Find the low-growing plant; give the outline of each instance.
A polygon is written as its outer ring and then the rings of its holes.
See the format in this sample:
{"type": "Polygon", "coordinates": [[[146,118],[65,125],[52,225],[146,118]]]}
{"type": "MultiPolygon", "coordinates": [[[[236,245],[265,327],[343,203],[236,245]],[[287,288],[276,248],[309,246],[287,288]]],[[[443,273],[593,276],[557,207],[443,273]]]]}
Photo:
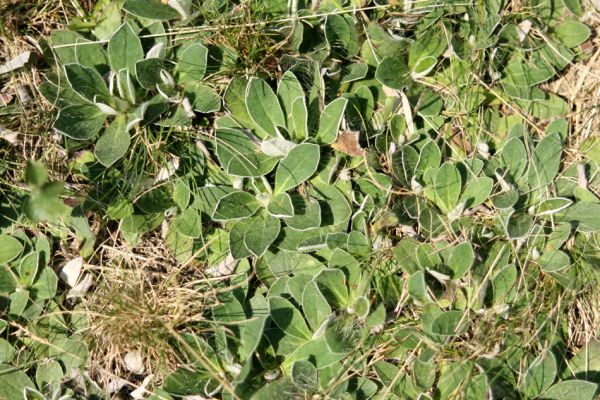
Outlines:
{"type": "Polygon", "coordinates": [[[194,397],[231,399],[312,398],[353,399],[590,399],[598,395],[598,301],[599,163],[596,135],[578,141],[568,100],[550,90],[565,69],[586,59],[591,34],[580,1],[548,0],[462,2],[255,2],[126,0],[101,2],[68,29],[51,33],[45,46],[48,74],[39,91],[57,108],[54,130],[63,136],[66,152],[73,156],[66,179],[77,182],[78,192],[50,179],[43,165],[31,161],[26,170],[27,191],[18,192],[23,214],[0,234],[0,291],[9,300],[0,328],[9,335],[0,348],[0,396],[102,396],[94,381],[151,399],[194,397]],[[63,300],[53,256],[72,236],[80,243],[78,250],[91,264],[100,264],[93,289],[80,300],[63,300]],[[136,249],[150,247],[157,257],[140,256],[136,249]],[[133,353],[144,368],[127,367],[133,353]]]}

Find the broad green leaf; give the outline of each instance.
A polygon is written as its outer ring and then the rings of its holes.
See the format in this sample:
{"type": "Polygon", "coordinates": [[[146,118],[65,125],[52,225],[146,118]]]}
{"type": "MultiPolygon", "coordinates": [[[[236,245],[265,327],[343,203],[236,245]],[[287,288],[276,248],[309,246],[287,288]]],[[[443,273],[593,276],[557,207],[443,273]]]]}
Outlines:
{"type": "Polygon", "coordinates": [[[426,144],[421,148],[418,161],[418,165],[416,168],[416,173],[419,175],[423,175],[425,171],[431,168],[439,168],[442,158],[440,149],[438,145],[432,140],[428,140],[426,144]]]}
{"type": "Polygon", "coordinates": [[[275,182],[275,192],[276,194],[285,192],[293,188],[306,181],[315,173],[319,163],[320,157],[320,150],[318,145],[307,143],[303,143],[294,147],[288,154],[279,164],[276,171],[275,182]]]}
{"type": "Polygon", "coordinates": [[[600,230],[600,220],[597,215],[600,215],[600,203],[595,203],[580,201],[567,208],[567,209],[561,212],[554,214],[553,217],[557,222],[568,222],[577,225],[579,229],[587,231],[596,231],[600,230]]]}
{"type": "Polygon", "coordinates": [[[248,128],[254,127],[254,123],[248,112],[246,105],[246,89],[248,85],[246,79],[235,76],[229,83],[224,95],[224,102],[231,113],[234,119],[244,126],[248,128]]]}
{"type": "Polygon", "coordinates": [[[470,180],[466,184],[461,196],[460,197],[460,201],[465,203],[465,208],[472,208],[485,202],[489,197],[492,191],[494,182],[491,178],[487,177],[481,177],[470,180]]]}
{"type": "Polygon", "coordinates": [[[264,80],[256,78],[252,78],[248,83],[246,91],[245,99],[247,111],[252,120],[257,128],[257,135],[262,138],[269,136],[274,137],[278,136],[276,126],[286,127],[285,116],[280,105],[277,97],[270,86],[264,80]]]}
{"type": "Polygon", "coordinates": [[[200,85],[186,86],[186,94],[195,110],[202,113],[209,113],[221,110],[221,98],[210,86],[203,84],[198,84],[200,85]]]}
{"type": "Polygon", "coordinates": [[[575,15],[576,16],[580,18],[583,16],[583,11],[582,7],[581,0],[562,0],[562,1],[569,11],[575,15]]]}
{"type": "Polygon", "coordinates": [[[262,257],[272,243],[274,242],[278,235],[281,227],[279,219],[268,214],[262,214],[254,217],[249,221],[249,225],[244,236],[244,243],[247,249],[253,254],[258,257],[262,257]]]}
{"type": "Polygon", "coordinates": [[[86,67],[79,64],[68,64],[64,66],[65,74],[70,85],[74,91],[90,102],[96,102],[96,101],[105,103],[109,102],[110,94],[103,78],[95,69],[86,67]]]}
{"type": "Polygon", "coordinates": [[[63,379],[64,375],[63,370],[59,362],[53,360],[43,363],[39,363],[36,368],[35,380],[38,386],[39,387],[43,387],[47,384],[52,384],[59,383],[63,379]]]}
{"type": "Polygon", "coordinates": [[[0,364],[0,398],[7,400],[23,400],[23,393],[25,388],[35,388],[34,384],[28,376],[21,370],[12,366],[0,364]]]}
{"type": "Polygon", "coordinates": [[[600,341],[596,339],[592,339],[582,346],[568,362],[568,367],[563,372],[561,377],[565,379],[572,376],[589,381],[598,382],[600,381],[600,341]]]}
{"type": "Polygon", "coordinates": [[[396,89],[401,90],[411,83],[410,76],[410,71],[405,58],[401,57],[388,56],[381,61],[377,67],[375,75],[376,79],[382,84],[392,89],[396,89]]]}
{"type": "Polygon", "coordinates": [[[294,216],[294,207],[290,195],[286,193],[281,193],[274,196],[270,201],[267,207],[268,212],[275,217],[282,218],[290,218],[294,216]]]}
{"type": "Polygon", "coordinates": [[[248,359],[252,356],[263,337],[263,332],[265,324],[269,315],[269,308],[268,303],[262,294],[256,294],[249,300],[252,313],[253,320],[251,320],[241,327],[241,331],[240,335],[241,341],[241,351],[243,358],[248,359]]]}
{"type": "Polygon", "coordinates": [[[425,280],[425,275],[423,271],[417,271],[410,276],[407,282],[407,287],[409,295],[413,298],[423,303],[431,301],[431,299],[427,292],[427,286],[425,280]]]}
{"type": "Polygon", "coordinates": [[[443,336],[453,336],[465,333],[469,327],[468,318],[465,314],[465,311],[453,310],[444,312],[434,318],[431,324],[431,333],[443,336]]]}
{"type": "Polygon", "coordinates": [[[107,54],[101,44],[92,42],[75,32],[68,30],[53,30],[50,36],[50,39],[53,50],[63,65],[74,63],[78,63],[85,67],[95,68],[102,76],[109,70],[107,54]]]}
{"type": "Polygon", "coordinates": [[[177,66],[175,70],[177,75],[177,81],[181,84],[187,84],[196,83],[202,80],[206,72],[208,56],[208,50],[202,43],[193,43],[188,45],[184,45],[177,53],[177,66]]]}
{"type": "Polygon", "coordinates": [[[560,159],[562,152],[562,142],[558,133],[554,133],[542,138],[533,151],[533,157],[529,166],[529,171],[527,176],[527,180],[531,189],[540,189],[553,182],[560,166],[560,159]]]}
{"type": "Polygon", "coordinates": [[[566,209],[573,204],[573,201],[567,198],[561,197],[551,198],[542,200],[539,205],[536,206],[535,211],[536,216],[543,216],[552,215],[562,211],[566,209]]]}
{"type": "MultiPolygon", "coordinates": [[[[409,144],[398,149],[392,156],[392,172],[394,176],[399,182],[403,186],[406,188],[411,188],[412,177],[415,177],[417,166],[419,162],[419,153],[409,144]]],[[[420,156],[423,156],[423,151],[420,156]]]]}
{"type": "Polygon", "coordinates": [[[494,304],[507,304],[512,298],[511,292],[513,291],[518,275],[517,269],[513,264],[509,264],[498,271],[491,281],[493,292],[493,300],[494,304]]]}
{"type": "Polygon", "coordinates": [[[525,147],[519,138],[513,138],[506,142],[500,151],[500,158],[507,167],[511,177],[515,181],[521,177],[527,166],[528,161],[525,147]]]}
{"type": "Polygon", "coordinates": [[[448,261],[448,266],[452,271],[452,278],[457,279],[462,278],[469,270],[472,266],[474,262],[475,258],[474,253],[472,246],[469,242],[463,242],[453,247],[450,253],[448,261]]]}
{"type": "Polygon", "coordinates": [[[252,395],[249,399],[252,400],[269,400],[288,397],[289,396],[295,396],[297,391],[300,391],[295,386],[291,379],[286,377],[286,378],[276,380],[268,383],[264,385],[252,395]]]}
{"type": "Polygon", "coordinates": [[[124,115],[118,115],[115,119],[105,130],[97,142],[94,149],[94,153],[99,162],[107,168],[123,157],[128,151],[131,141],[129,133],[126,130],[126,120],[124,115]]]}
{"type": "Polygon", "coordinates": [[[242,191],[238,191],[226,195],[219,200],[212,216],[214,220],[223,221],[237,220],[251,217],[257,211],[260,206],[260,204],[255,197],[248,193],[242,191]]]}
{"type": "Polygon", "coordinates": [[[316,332],[317,330],[330,315],[332,311],[326,299],[318,288],[317,283],[313,280],[311,280],[304,289],[302,296],[302,307],[306,318],[312,330],[316,332]]]}
{"type": "Polygon", "coordinates": [[[598,387],[598,385],[594,383],[581,380],[566,380],[558,383],[550,387],[547,391],[543,393],[543,398],[557,400],[591,400],[595,397],[598,387]]]}
{"type": "Polygon", "coordinates": [[[291,303],[282,297],[277,296],[273,296],[268,298],[269,304],[269,309],[271,318],[278,327],[287,334],[296,338],[303,340],[309,340],[312,336],[299,310],[291,303]]]}
{"type": "Polygon", "coordinates": [[[337,225],[346,224],[349,220],[352,214],[352,209],[347,198],[341,190],[334,186],[314,183],[310,190],[309,194],[320,201],[321,211],[321,220],[323,225],[337,225]]]}
{"type": "Polygon", "coordinates": [[[318,384],[318,380],[317,371],[315,367],[311,362],[305,360],[301,360],[293,363],[291,370],[291,378],[294,384],[298,389],[303,390],[309,390],[311,391],[317,389],[318,384]]]}
{"type": "Polygon", "coordinates": [[[586,25],[574,19],[568,18],[559,24],[555,29],[555,35],[564,45],[570,48],[575,47],[586,41],[590,37],[591,33],[590,28],[586,25]]]}
{"type": "Polygon", "coordinates": [[[347,104],[348,100],[344,98],[338,98],[327,105],[320,115],[317,133],[315,139],[321,144],[330,144],[336,141],[337,137],[347,104]]]}
{"type": "Polygon", "coordinates": [[[126,69],[132,73],[135,73],[136,69],[136,63],[144,58],[143,48],[140,39],[134,31],[130,24],[126,21],[111,38],[108,44],[108,54],[111,68],[114,72],[126,69]]]}
{"type": "Polygon", "coordinates": [[[123,4],[123,10],[133,15],[143,18],[154,20],[169,20],[179,18],[180,14],[173,8],[158,0],[126,0],[123,4]]]}
{"type": "Polygon", "coordinates": [[[539,259],[539,264],[543,271],[548,272],[557,272],[566,269],[571,266],[571,262],[569,256],[564,252],[560,250],[551,250],[553,251],[544,252],[539,259]]]}
{"type": "Polygon", "coordinates": [[[548,351],[545,355],[539,357],[530,365],[525,374],[525,377],[523,381],[523,391],[527,397],[535,397],[544,392],[547,388],[551,386],[556,377],[557,369],[557,365],[556,360],[552,352],[548,351]]]}
{"type": "Polygon", "coordinates": [[[228,128],[217,128],[215,135],[217,156],[221,165],[228,174],[239,176],[246,176],[257,177],[265,175],[273,169],[277,163],[278,159],[274,157],[267,156],[260,152],[257,144],[251,140],[249,136],[241,130],[228,128]]]}
{"type": "Polygon", "coordinates": [[[448,213],[454,209],[457,205],[462,186],[460,173],[454,164],[448,162],[443,164],[437,172],[434,179],[434,193],[437,205],[446,213],[448,213]]]}
{"type": "Polygon", "coordinates": [[[303,275],[314,276],[324,268],[323,264],[318,260],[308,254],[291,251],[278,251],[275,256],[267,261],[268,267],[274,277],[278,278],[280,276],[292,274],[297,275],[301,274],[303,275]]]}
{"type": "Polygon", "coordinates": [[[19,240],[11,236],[3,234],[0,234],[0,265],[5,264],[13,260],[23,252],[23,246],[19,240]]]}
{"type": "Polygon", "coordinates": [[[244,238],[248,229],[250,222],[248,218],[246,218],[236,222],[233,224],[229,233],[229,249],[233,258],[236,260],[239,260],[250,256],[253,254],[246,247],[244,242],[244,238]]]}
{"type": "Polygon", "coordinates": [[[278,87],[277,94],[280,100],[283,112],[287,122],[288,130],[292,125],[293,105],[296,100],[305,98],[304,91],[300,83],[292,71],[286,71],[281,78],[278,87]]]}
{"type": "Polygon", "coordinates": [[[94,105],[73,105],[60,110],[54,126],[57,130],[66,136],[76,140],[88,140],[94,138],[102,128],[105,122],[106,116],[99,108],[94,105]]]}
{"type": "Polygon", "coordinates": [[[158,58],[149,58],[137,62],[135,67],[137,82],[144,88],[150,90],[156,89],[156,85],[162,84],[161,71],[165,69],[165,62],[158,58]]]}
{"type": "Polygon", "coordinates": [[[318,227],[321,225],[321,209],[319,201],[313,198],[302,195],[298,193],[292,193],[291,198],[294,210],[294,217],[285,220],[286,225],[293,229],[301,231],[318,227]]]}
{"type": "Polygon", "coordinates": [[[349,296],[346,284],[346,278],[343,272],[338,269],[323,269],[314,279],[319,289],[327,300],[329,304],[335,305],[338,308],[343,308],[349,305],[349,296]]]}
{"type": "Polygon", "coordinates": [[[343,84],[363,79],[367,75],[368,69],[368,65],[361,63],[354,63],[342,68],[342,76],[339,82],[343,84]]]}
{"type": "Polygon", "coordinates": [[[329,349],[325,336],[319,336],[318,338],[311,340],[296,348],[294,352],[285,358],[282,367],[285,370],[289,370],[295,361],[304,360],[309,360],[315,364],[318,371],[339,361],[345,357],[348,353],[336,353],[329,349]]]}
{"type": "Polygon", "coordinates": [[[54,271],[49,267],[47,267],[42,269],[34,283],[31,287],[31,291],[36,299],[42,300],[51,299],[56,295],[58,279],[54,271]]]}
{"type": "Polygon", "coordinates": [[[39,262],[39,253],[33,252],[22,258],[18,268],[19,279],[24,286],[28,287],[32,285],[37,274],[39,262]]]}
{"type": "Polygon", "coordinates": [[[185,208],[173,221],[174,228],[181,234],[188,237],[195,238],[200,237],[202,233],[202,223],[200,214],[195,210],[191,208],[185,208]]]}

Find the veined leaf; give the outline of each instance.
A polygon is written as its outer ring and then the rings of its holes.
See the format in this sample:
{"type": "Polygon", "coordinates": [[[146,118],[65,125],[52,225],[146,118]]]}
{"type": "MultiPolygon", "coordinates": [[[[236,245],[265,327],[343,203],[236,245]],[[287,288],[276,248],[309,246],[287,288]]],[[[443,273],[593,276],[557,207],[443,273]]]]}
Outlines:
{"type": "Polygon", "coordinates": [[[338,98],[327,105],[320,116],[317,134],[315,138],[320,144],[330,144],[336,142],[337,136],[348,101],[346,98],[338,98]]]}
{"type": "Polygon", "coordinates": [[[258,257],[262,257],[269,247],[277,237],[281,228],[279,219],[267,214],[262,214],[254,217],[249,221],[249,225],[244,236],[244,243],[247,249],[253,254],[258,257]]]}
{"type": "Polygon", "coordinates": [[[320,151],[318,145],[307,143],[303,143],[294,147],[282,161],[278,165],[275,178],[275,193],[282,193],[297,186],[311,177],[315,173],[319,163],[320,157],[320,151]]]}
{"type": "Polygon", "coordinates": [[[246,91],[245,100],[248,113],[255,124],[257,128],[257,135],[262,138],[269,135],[273,137],[278,136],[276,126],[286,127],[285,117],[280,105],[277,97],[270,86],[264,80],[256,78],[252,78],[248,83],[246,91]]]}
{"type": "Polygon", "coordinates": [[[299,310],[291,303],[282,297],[276,296],[272,296],[268,298],[269,304],[270,315],[272,319],[279,328],[287,334],[296,338],[303,340],[309,340],[312,336],[299,310]]]}
{"type": "Polygon", "coordinates": [[[127,152],[129,148],[131,140],[129,134],[126,129],[126,117],[123,115],[118,115],[115,119],[104,132],[95,145],[94,153],[99,162],[106,167],[109,167],[124,156],[127,152]]]}
{"type": "Polygon", "coordinates": [[[141,42],[139,38],[129,23],[125,22],[111,38],[108,44],[108,55],[112,71],[119,71],[123,69],[128,69],[131,73],[135,73],[136,69],[136,63],[144,58],[144,54],[141,42]]]}
{"type": "Polygon", "coordinates": [[[257,211],[260,206],[260,204],[255,197],[248,193],[242,191],[238,191],[226,195],[219,200],[212,216],[214,220],[222,221],[237,220],[251,217],[257,211]]]}

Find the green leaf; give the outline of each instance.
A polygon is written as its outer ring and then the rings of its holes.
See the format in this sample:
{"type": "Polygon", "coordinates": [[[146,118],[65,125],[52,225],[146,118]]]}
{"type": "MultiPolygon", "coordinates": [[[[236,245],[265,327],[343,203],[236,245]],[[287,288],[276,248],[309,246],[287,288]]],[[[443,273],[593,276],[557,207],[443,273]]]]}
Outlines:
{"type": "Polygon", "coordinates": [[[445,213],[448,213],[454,209],[457,205],[461,190],[462,183],[460,173],[454,164],[446,162],[440,168],[437,172],[434,179],[434,192],[436,203],[445,213]]]}
{"type": "Polygon", "coordinates": [[[108,53],[111,69],[116,72],[125,69],[135,74],[136,68],[136,63],[144,58],[144,54],[141,42],[139,38],[129,23],[125,22],[111,38],[108,44],[108,53]]]}
{"type": "Polygon", "coordinates": [[[126,130],[126,119],[124,115],[118,115],[115,119],[106,129],[95,145],[94,153],[99,162],[107,168],[123,157],[128,151],[131,141],[129,133],[126,130]]]}
{"type": "Polygon", "coordinates": [[[515,181],[521,177],[527,166],[528,162],[527,157],[527,153],[522,141],[518,138],[513,138],[506,142],[500,151],[500,158],[507,167],[511,177],[515,181]]]}
{"type": "Polygon", "coordinates": [[[542,269],[546,272],[558,272],[568,268],[571,264],[569,256],[564,252],[560,250],[551,250],[553,251],[544,252],[539,259],[539,264],[542,269]]]}
{"type": "Polygon", "coordinates": [[[270,214],[275,217],[282,218],[289,218],[294,216],[294,207],[290,195],[286,193],[281,193],[272,197],[272,198],[268,205],[267,209],[270,214]]]}
{"type": "Polygon", "coordinates": [[[600,341],[596,339],[592,339],[582,346],[568,362],[568,368],[565,368],[561,376],[564,379],[571,377],[580,378],[589,381],[600,382],[600,341]]]}
{"type": "Polygon", "coordinates": [[[466,184],[461,196],[460,197],[460,202],[465,201],[465,208],[472,208],[477,206],[486,201],[490,196],[494,187],[494,180],[486,176],[482,176],[471,180],[466,184]]]}
{"type": "Polygon", "coordinates": [[[313,331],[316,331],[327,319],[331,314],[332,311],[325,297],[318,288],[317,283],[312,279],[305,287],[302,296],[302,307],[306,318],[313,331]]]}
{"type": "Polygon", "coordinates": [[[472,266],[474,262],[475,258],[474,253],[472,246],[469,242],[465,242],[459,244],[452,248],[448,261],[448,266],[452,271],[452,278],[457,279],[462,278],[469,270],[472,266]]]}
{"type": "Polygon", "coordinates": [[[181,234],[185,236],[193,238],[197,238],[201,236],[202,232],[202,226],[201,217],[198,212],[191,208],[186,208],[173,220],[174,228],[181,234]]]}
{"type": "Polygon", "coordinates": [[[135,66],[136,77],[139,84],[144,88],[150,90],[156,89],[156,85],[163,83],[160,75],[161,71],[165,69],[165,63],[163,60],[156,58],[151,58],[138,61],[135,66]]]}
{"type": "Polygon", "coordinates": [[[199,112],[204,113],[209,113],[221,110],[221,98],[210,86],[203,84],[193,86],[186,86],[186,95],[190,100],[194,109],[199,112]]]}
{"type": "Polygon", "coordinates": [[[594,397],[598,388],[598,385],[594,383],[581,380],[566,380],[558,383],[550,387],[543,395],[544,399],[565,400],[592,400],[594,397]]]}
{"type": "Polygon", "coordinates": [[[288,154],[279,164],[276,171],[275,182],[275,193],[277,194],[285,192],[297,186],[311,177],[315,173],[319,163],[320,157],[320,151],[318,145],[307,143],[303,143],[294,147],[288,154]]]}
{"type": "Polygon", "coordinates": [[[281,103],[282,109],[286,119],[288,128],[292,127],[293,104],[298,99],[304,100],[305,96],[302,86],[293,72],[288,70],[283,75],[280,80],[277,93],[281,103]]]}
{"type": "Polygon", "coordinates": [[[31,287],[31,291],[36,299],[42,300],[51,299],[56,295],[58,279],[54,271],[49,267],[47,267],[42,269],[38,277],[34,283],[31,287]]]}
{"type": "Polygon", "coordinates": [[[558,172],[560,165],[562,150],[562,144],[560,136],[557,132],[544,137],[536,146],[533,153],[528,174],[528,184],[533,189],[540,189],[553,182],[558,172]]]}
{"type": "Polygon", "coordinates": [[[25,373],[18,369],[8,365],[0,364],[0,397],[4,400],[23,400],[23,393],[25,388],[35,388],[34,384],[31,380],[25,373]]]}
{"type": "Polygon", "coordinates": [[[184,45],[177,53],[177,66],[175,70],[177,74],[177,81],[181,84],[196,83],[202,80],[206,72],[208,56],[208,50],[202,43],[193,43],[188,45],[184,45]]]}
{"type": "Polygon", "coordinates": [[[169,20],[179,18],[180,15],[174,8],[170,7],[159,0],[126,0],[123,4],[123,10],[133,15],[143,18],[154,20],[169,20]]]}
{"type": "Polygon", "coordinates": [[[99,108],[94,105],[73,105],[60,110],[56,121],[53,127],[66,136],[76,140],[88,140],[94,138],[102,128],[105,122],[106,116],[99,108]]]}
{"type": "Polygon", "coordinates": [[[28,287],[32,285],[37,274],[39,262],[39,253],[33,252],[22,258],[18,268],[19,279],[24,286],[28,287]]]}
{"type": "Polygon", "coordinates": [[[276,126],[286,127],[285,118],[277,97],[270,86],[264,80],[256,78],[252,78],[248,83],[245,98],[246,105],[248,113],[257,128],[257,135],[261,138],[268,136],[274,137],[278,136],[276,126]]]}
{"type": "Polygon", "coordinates": [[[97,102],[95,101],[106,103],[110,101],[110,94],[103,78],[95,69],[86,67],[79,64],[68,64],[64,66],[65,74],[69,83],[73,90],[83,97],[91,102],[97,102]]]}
{"type": "Polygon", "coordinates": [[[525,374],[523,382],[523,391],[527,397],[535,397],[544,392],[547,388],[551,386],[556,377],[557,369],[557,365],[556,360],[552,352],[548,351],[544,356],[540,356],[530,365],[525,374]]]}
{"type": "Polygon", "coordinates": [[[0,265],[5,264],[13,260],[21,254],[23,250],[23,246],[19,240],[11,236],[3,234],[0,234],[0,265]]]}
{"type": "Polygon", "coordinates": [[[274,242],[278,235],[280,230],[280,220],[267,214],[263,214],[254,217],[249,221],[249,225],[244,236],[244,243],[247,249],[253,254],[258,257],[262,257],[272,243],[274,242]]]}
{"type": "Polygon", "coordinates": [[[568,18],[558,25],[555,29],[555,35],[564,45],[570,48],[576,47],[587,40],[591,34],[590,28],[586,25],[572,18],[568,18]]]}
{"type": "Polygon", "coordinates": [[[288,121],[288,128],[292,136],[293,137],[298,140],[304,140],[308,138],[308,112],[305,99],[306,98],[302,97],[295,100],[292,105],[292,111],[291,120],[288,121]]]}
{"type": "Polygon", "coordinates": [[[219,200],[212,217],[214,220],[223,221],[237,220],[251,217],[257,211],[260,206],[260,204],[254,196],[246,192],[238,191],[226,195],[219,200]]]}
{"type": "Polygon", "coordinates": [[[215,133],[216,145],[216,152],[220,163],[227,173],[236,176],[244,176],[257,177],[265,175],[273,169],[277,163],[278,159],[274,157],[267,156],[260,152],[257,144],[252,141],[245,132],[236,129],[226,128],[218,128],[215,133]]]}
{"type": "Polygon", "coordinates": [[[330,304],[334,305],[338,308],[343,308],[349,305],[349,296],[346,284],[346,278],[343,272],[338,269],[323,269],[314,279],[320,291],[330,304]]]}
{"type": "Polygon", "coordinates": [[[304,360],[293,362],[291,370],[291,378],[294,384],[298,389],[303,390],[311,391],[317,389],[318,383],[317,371],[315,367],[311,362],[304,360]]]}
{"type": "Polygon", "coordinates": [[[300,231],[319,227],[321,224],[321,209],[319,201],[313,198],[302,195],[298,193],[292,193],[291,198],[294,210],[294,217],[285,220],[286,225],[293,229],[300,231]]]}
{"type": "Polygon", "coordinates": [[[276,296],[272,296],[268,298],[269,304],[269,309],[271,318],[276,325],[286,334],[302,340],[309,340],[312,336],[299,310],[291,303],[282,297],[276,296]]]}
{"type": "Polygon", "coordinates": [[[407,282],[407,287],[409,295],[415,299],[423,303],[430,302],[431,299],[427,292],[427,286],[425,280],[425,275],[423,271],[415,271],[409,278],[407,282]]]}
{"type": "Polygon", "coordinates": [[[317,133],[315,139],[321,144],[330,144],[336,141],[341,122],[348,102],[348,100],[344,98],[338,98],[327,105],[320,115],[317,133]]]}
{"type": "Polygon", "coordinates": [[[236,260],[239,260],[250,256],[253,254],[246,247],[244,242],[244,238],[249,227],[250,223],[249,219],[243,219],[233,224],[229,233],[229,248],[233,258],[236,260]]]}
{"type": "Polygon", "coordinates": [[[455,310],[443,312],[434,318],[431,324],[431,333],[443,336],[453,336],[465,333],[469,327],[468,320],[465,316],[465,311],[455,310]]]}
{"type": "Polygon", "coordinates": [[[342,191],[333,185],[329,185],[314,183],[310,190],[309,194],[321,201],[321,219],[323,225],[337,225],[346,224],[352,215],[352,208],[350,205],[348,200],[342,191]]]}
{"type": "Polygon", "coordinates": [[[376,79],[382,84],[392,89],[396,89],[401,90],[411,83],[410,76],[410,70],[406,62],[406,59],[402,57],[388,56],[381,61],[377,67],[375,74],[376,79]]]}
{"type": "Polygon", "coordinates": [[[242,125],[248,128],[254,127],[254,123],[247,110],[245,96],[246,98],[246,89],[248,85],[246,79],[235,76],[229,83],[225,91],[224,98],[225,103],[231,114],[234,118],[237,121],[242,125]]]}

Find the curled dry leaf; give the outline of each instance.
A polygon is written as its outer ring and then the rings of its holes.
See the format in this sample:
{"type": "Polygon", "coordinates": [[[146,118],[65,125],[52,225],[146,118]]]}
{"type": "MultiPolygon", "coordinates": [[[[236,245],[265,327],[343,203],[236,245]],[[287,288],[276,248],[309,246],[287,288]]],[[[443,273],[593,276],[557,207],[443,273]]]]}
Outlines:
{"type": "Polygon", "coordinates": [[[11,72],[24,66],[29,60],[31,56],[31,51],[26,51],[13,58],[0,66],[0,75],[11,72]]]}
{"type": "Polygon", "coordinates": [[[124,356],[123,361],[125,368],[131,372],[139,375],[144,373],[145,369],[141,352],[139,350],[135,350],[129,352],[124,356]]]}
{"type": "Polygon", "coordinates": [[[80,275],[83,264],[83,258],[79,257],[71,260],[66,263],[63,267],[60,272],[60,277],[69,287],[74,288],[76,285],[80,275]]]}
{"type": "Polygon", "coordinates": [[[365,150],[360,146],[359,141],[359,131],[340,131],[338,135],[336,142],[332,144],[333,148],[343,153],[353,156],[365,156],[365,150]]]}

